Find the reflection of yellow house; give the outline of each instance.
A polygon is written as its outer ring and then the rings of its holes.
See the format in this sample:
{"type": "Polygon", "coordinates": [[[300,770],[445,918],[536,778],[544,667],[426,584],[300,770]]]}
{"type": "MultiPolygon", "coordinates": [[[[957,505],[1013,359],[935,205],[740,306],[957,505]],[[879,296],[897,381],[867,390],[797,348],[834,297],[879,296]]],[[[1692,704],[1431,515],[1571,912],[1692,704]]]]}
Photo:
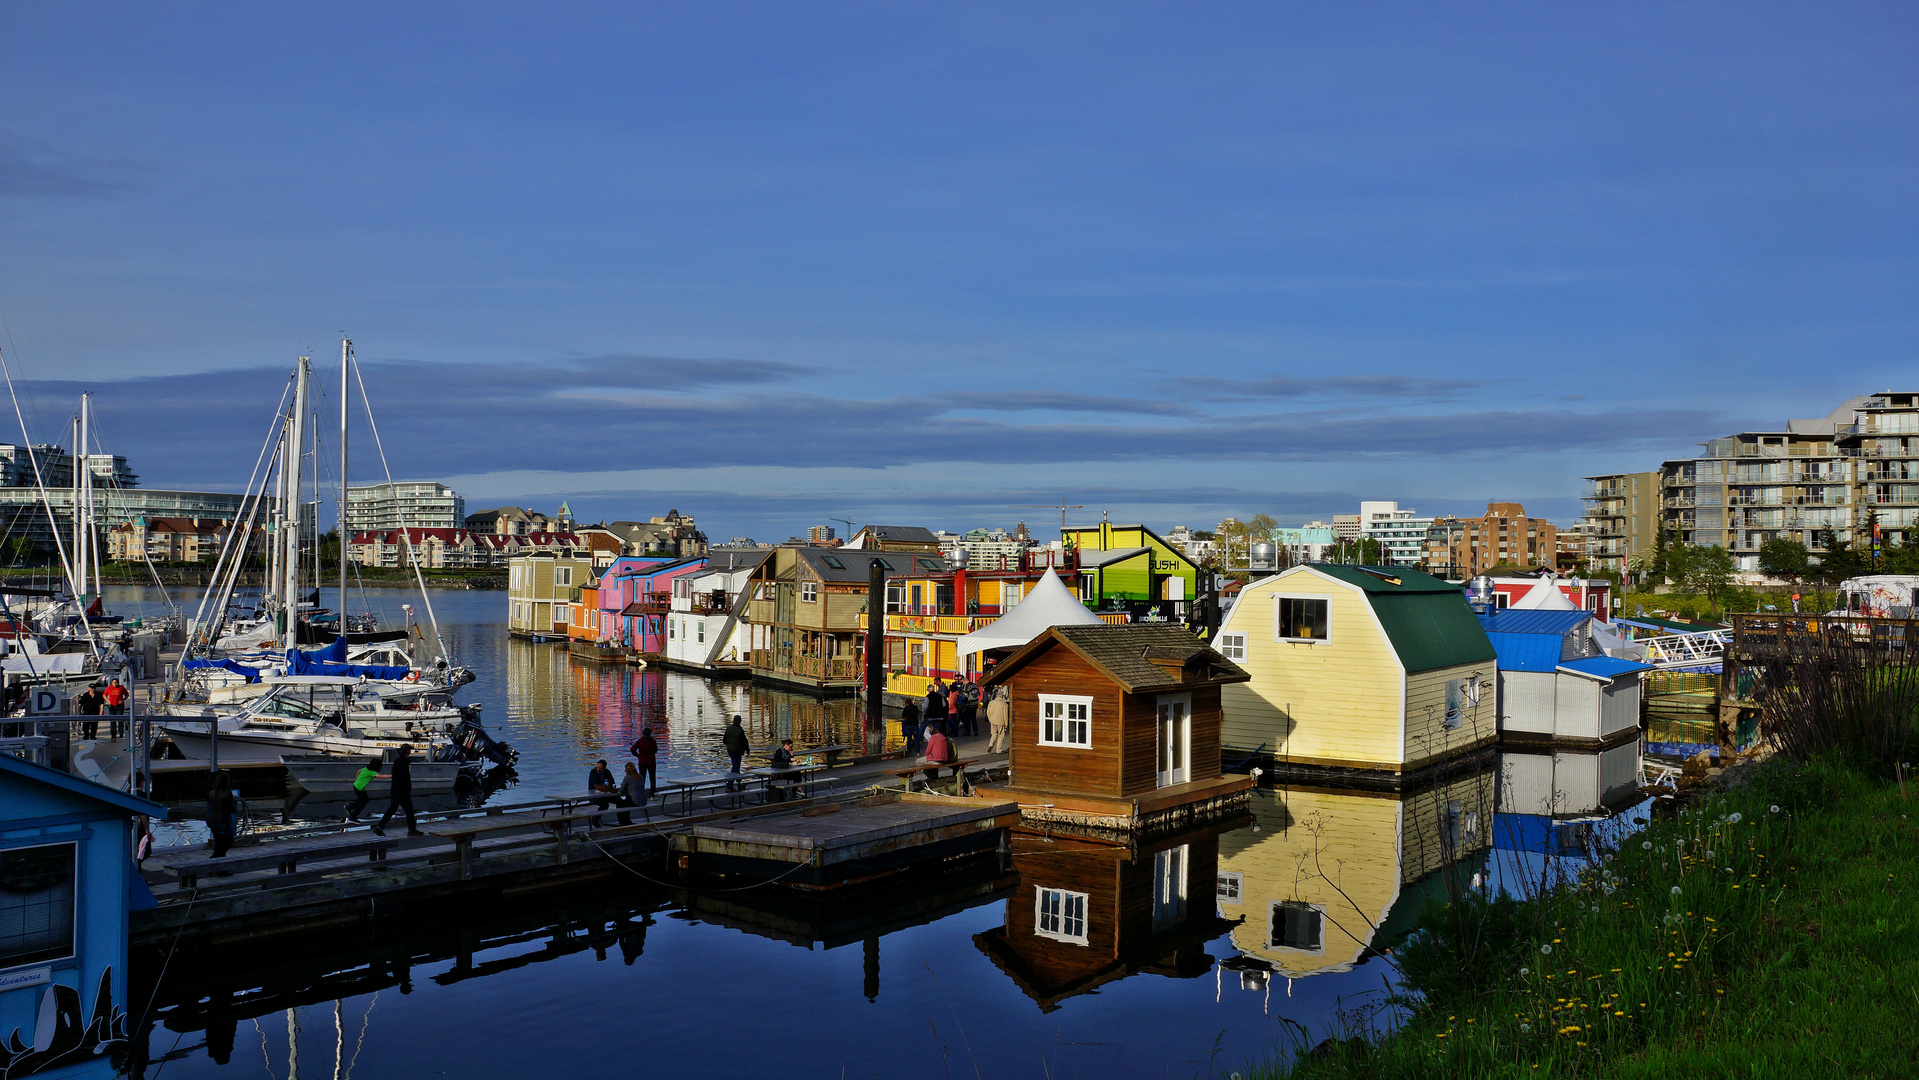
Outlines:
{"type": "Polygon", "coordinates": [[[1255,758],[1301,770],[1352,769],[1406,774],[1496,741],[1495,652],[1457,585],[1405,568],[1309,564],[1248,584],[1214,639],[1215,648],[1250,673],[1252,681],[1224,688],[1222,737],[1227,761],[1255,758]]]}
{"type": "Polygon", "coordinates": [[[1221,837],[1217,895],[1222,917],[1242,920],[1231,935],[1239,952],[1291,977],[1347,970],[1408,931],[1427,897],[1445,897],[1443,870],[1449,863],[1469,883],[1490,846],[1495,774],[1489,770],[1409,794],[1344,791],[1297,787],[1256,790],[1250,808],[1260,829],[1238,831],[1221,837]]]}

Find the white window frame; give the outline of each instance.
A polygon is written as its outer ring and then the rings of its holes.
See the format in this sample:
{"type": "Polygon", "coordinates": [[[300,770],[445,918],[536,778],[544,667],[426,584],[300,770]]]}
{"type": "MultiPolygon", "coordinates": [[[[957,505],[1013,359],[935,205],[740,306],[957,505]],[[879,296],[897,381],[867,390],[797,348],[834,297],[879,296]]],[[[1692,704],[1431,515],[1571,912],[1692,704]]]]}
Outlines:
{"type": "Polygon", "coordinates": [[[1274,640],[1281,642],[1311,644],[1321,644],[1331,640],[1331,597],[1323,595],[1303,594],[1276,594],[1274,600],[1272,623],[1274,640]],[[1280,632],[1282,605],[1287,600],[1315,601],[1325,605],[1324,636],[1319,638],[1304,638],[1283,636],[1280,632]]]}
{"type": "Polygon", "coordinates": [[[1039,936],[1083,946],[1089,945],[1088,924],[1089,894],[1035,885],[1034,932],[1039,936]],[[1048,896],[1058,897],[1058,905],[1049,922],[1047,903],[1048,896]],[[1070,933],[1075,906],[1077,910],[1078,934],[1070,933]]]}
{"type": "Polygon", "coordinates": [[[572,587],[572,566],[556,566],[554,570],[554,587],[572,587]]]}
{"type": "Polygon", "coordinates": [[[1090,696],[1039,694],[1038,698],[1037,719],[1037,731],[1038,745],[1075,749],[1091,749],[1091,711],[1094,698],[1090,696]],[[1060,724],[1059,739],[1048,739],[1048,705],[1056,705],[1061,708],[1057,717],[1060,724]],[[1084,727],[1084,741],[1071,741],[1072,727],[1076,721],[1072,714],[1073,706],[1082,707],[1085,711],[1084,717],[1078,720],[1084,727]]]}
{"type": "Polygon", "coordinates": [[[705,630],[707,622],[703,619],[696,620],[697,640],[698,643],[704,643],[706,639],[705,630]]]}
{"type": "Polygon", "coordinates": [[[1238,663],[1244,663],[1246,656],[1247,634],[1240,632],[1219,634],[1216,640],[1216,651],[1225,659],[1238,663]]]}
{"type": "Polygon", "coordinates": [[[677,639],[677,632],[678,620],[670,618],[667,620],[668,628],[668,635],[669,639],[677,639]]]}
{"type": "Polygon", "coordinates": [[[556,623],[564,623],[571,625],[572,617],[570,604],[556,604],[554,607],[554,617],[553,621],[556,623]]]}
{"type": "Polygon", "coordinates": [[[1218,903],[1231,904],[1240,904],[1243,899],[1243,876],[1241,872],[1221,871],[1217,873],[1216,886],[1216,899],[1218,903]]]}
{"type": "Polygon", "coordinates": [[[818,583],[810,581],[800,582],[800,602],[813,603],[817,602],[819,588],[818,583]]]}
{"type": "Polygon", "coordinates": [[[1326,949],[1327,929],[1326,909],[1324,905],[1298,901],[1274,900],[1269,903],[1266,928],[1268,947],[1309,955],[1324,955],[1326,949]],[[1274,916],[1281,907],[1305,909],[1315,912],[1319,920],[1318,946],[1314,949],[1288,945],[1273,938],[1273,924],[1274,916]]]}

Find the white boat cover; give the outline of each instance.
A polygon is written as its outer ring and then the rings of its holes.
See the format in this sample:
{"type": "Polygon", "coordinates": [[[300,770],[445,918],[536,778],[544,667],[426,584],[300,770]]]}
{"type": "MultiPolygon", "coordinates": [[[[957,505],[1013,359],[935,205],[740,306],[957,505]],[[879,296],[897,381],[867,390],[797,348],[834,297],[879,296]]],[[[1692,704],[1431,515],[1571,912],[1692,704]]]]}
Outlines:
{"type": "Polygon", "coordinates": [[[1527,610],[1581,610],[1558,588],[1555,578],[1541,578],[1523,597],[1509,605],[1512,609],[1527,610]]]}
{"type": "Polygon", "coordinates": [[[991,623],[957,639],[957,653],[961,657],[991,649],[1023,646],[1052,626],[1100,624],[1102,620],[1087,608],[1050,567],[1024,599],[1011,610],[991,623]]]}
{"type": "Polygon", "coordinates": [[[7,675],[69,675],[84,672],[89,657],[83,653],[58,653],[27,656],[7,656],[0,664],[7,675]]]}

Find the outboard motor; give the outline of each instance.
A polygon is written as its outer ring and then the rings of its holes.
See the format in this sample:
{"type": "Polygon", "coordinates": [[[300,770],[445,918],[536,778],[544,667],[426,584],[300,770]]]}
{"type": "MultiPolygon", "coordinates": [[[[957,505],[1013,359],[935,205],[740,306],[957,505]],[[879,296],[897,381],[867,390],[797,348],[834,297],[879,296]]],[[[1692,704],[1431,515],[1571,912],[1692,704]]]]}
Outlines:
{"type": "Polygon", "coordinates": [[[504,741],[493,738],[474,717],[463,717],[452,735],[452,739],[469,761],[488,760],[501,768],[511,769],[515,767],[519,756],[517,751],[504,741]]]}

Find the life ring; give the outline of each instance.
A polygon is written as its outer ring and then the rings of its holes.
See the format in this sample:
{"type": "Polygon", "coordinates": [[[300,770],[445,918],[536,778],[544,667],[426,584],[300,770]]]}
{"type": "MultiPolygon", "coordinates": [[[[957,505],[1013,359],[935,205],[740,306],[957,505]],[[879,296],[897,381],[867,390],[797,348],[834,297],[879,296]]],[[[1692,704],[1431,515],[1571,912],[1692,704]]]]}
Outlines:
{"type": "Polygon", "coordinates": [[[409,672],[402,681],[408,683],[414,683],[418,681],[420,677],[418,671],[409,671],[409,672]]]}

